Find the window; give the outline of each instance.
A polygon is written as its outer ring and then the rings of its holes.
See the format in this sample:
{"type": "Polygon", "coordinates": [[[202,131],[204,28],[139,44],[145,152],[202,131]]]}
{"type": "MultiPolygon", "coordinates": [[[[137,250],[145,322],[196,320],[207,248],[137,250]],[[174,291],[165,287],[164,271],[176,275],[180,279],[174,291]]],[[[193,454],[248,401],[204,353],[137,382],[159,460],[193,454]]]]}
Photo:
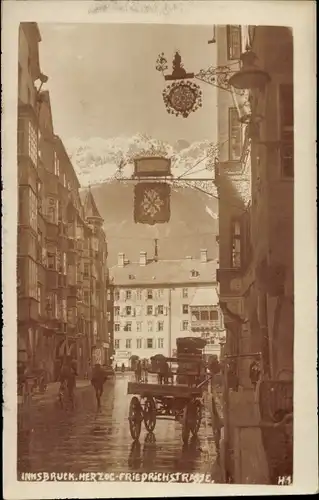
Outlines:
{"type": "Polygon", "coordinates": [[[29,219],[31,228],[35,231],[37,231],[37,216],[38,208],[37,197],[34,192],[30,189],[29,190],[29,219]]]}
{"type": "Polygon", "coordinates": [[[29,278],[28,276],[29,291],[28,295],[31,297],[35,298],[37,301],[37,285],[38,281],[37,276],[37,265],[34,261],[30,259],[29,262],[29,278]]]}
{"type": "Polygon", "coordinates": [[[83,295],[83,300],[85,304],[89,304],[89,292],[88,290],[84,290],[83,295]]]}
{"type": "Polygon", "coordinates": [[[227,59],[229,60],[233,60],[240,59],[241,53],[242,52],[241,45],[241,26],[239,25],[227,25],[226,29],[227,31],[227,59]]]}
{"type": "Polygon", "coordinates": [[[192,317],[192,321],[199,321],[200,319],[200,314],[199,310],[193,310],[191,311],[192,317]]]}
{"type": "Polygon", "coordinates": [[[183,288],[182,291],[182,297],[184,298],[188,298],[188,288],[183,288]]]}
{"type": "Polygon", "coordinates": [[[242,131],[241,124],[239,121],[237,109],[234,106],[229,109],[229,161],[236,161],[240,160],[242,151],[242,131]]]}
{"type": "Polygon", "coordinates": [[[130,300],[132,296],[131,290],[127,290],[126,293],[126,300],[130,300]]]}
{"type": "Polygon", "coordinates": [[[60,174],[60,168],[59,159],[56,152],[54,152],[54,173],[58,178],[60,174]]]}
{"type": "Polygon", "coordinates": [[[188,304],[183,304],[182,307],[182,313],[184,314],[188,314],[189,310],[188,304]]]}
{"type": "Polygon", "coordinates": [[[164,322],[162,321],[158,321],[157,324],[157,331],[163,331],[164,329],[164,322]]]}
{"type": "Polygon", "coordinates": [[[65,323],[67,320],[67,301],[64,297],[62,300],[62,318],[65,323]]]}
{"type": "Polygon", "coordinates": [[[119,323],[115,323],[114,326],[114,330],[115,332],[119,332],[120,330],[120,324],[119,323]]]}
{"type": "Polygon", "coordinates": [[[30,120],[28,123],[28,154],[34,165],[35,166],[37,166],[37,137],[36,130],[30,120]]]}
{"type": "Polygon", "coordinates": [[[147,328],[148,332],[152,332],[153,330],[153,323],[152,321],[148,321],[147,324],[147,328]]]}
{"type": "Polygon", "coordinates": [[[47,252],[47,261],[48,269],[52,270],[56,270],[56,254],[52,252],[47,252]]]}
{"type": "Polygon", "coordinates": [[[232,257],[231,264],[233,268],[240,268],[241,266],[241,238],[240,223],[237,221],[233,221],[232,224],[232,257]]]}
{"type": "Polygon", "coordinates": [[[158,347],[159,349],[163,349],[164,347],[164,340],[163,338],[159,338],[157,339],[158,343],[158,347]]]}
{"type": "Polygon", "coordinates": [[[136,298],[137,300],[141,300],[142,296],[142,291],[140,290],[136,290],[136,298]]]}
{"type": "Polygon", "coordinates": [[[88,262],[84,262],[84,278],[89,278],[89,264],[88,262]]]}
{"type": "Polygon", "coordinates": [[[153,347],[153,339],[151,338],[147,338],[147,343],[146,341],[147,348],[148,348],[152,349],[153,347]]]}
{"type": "Polygon", "coordinates": [[[141,332],[142,330],[142,322],[137,322],[136,324],[136,328],[137,332],[141,332]]]}
{"type": "Polygon", "coordinates": [[[279,89],[280,95],[280,120],[281,146],[280,152],[281,156],[281,163],[282,175],[287,178],[292,178],[294,175],[294,131],[293,86],[292,84],[282,84],[279,89]]]}
{"type": "Polygon", "coordinates": [[[131,316],[132,314],[132,307],[130,306],[126,306],[125,309],[125,313],[127,316],[131,316]]]}
{"type": "Polygon", "coordinates": [[[182,326],[181,324],[182,328],[182,331],[187,331],[188,329],[188,321],[182,321],[182,326]]]}
{"type": "Polygon", "coordinates": [[[108,311],[106,315],[107,321],[110,322],[111,320],[111,313],[108,311]]]}
{"type": "Polygon", "coordinates": [[[38,308],[38,314],[41,315],[42,309],[42,288],[40,284],[38,284],[37,288],[37,292],[38,308]]]}
{"type": "Polygon", "coordinates": [[[201,310],[200,316],[201,320],[206,321],[210,320],[209,319],[209,314],[208,310],[203,310],[202,312],[201,310]]]}
{"type": "Polygon", "coordinates": [[[67,273],[67,256],[65,252],[63,252],[62,255],[63,259],[62,260],[62,271],[65,276],[67,273]]]}
{"type": "Polygon", "coordinates": [[[116,300],[116,301],[120,300],[120,294],[119,290],[115,290],[114,295],[114,300],[116,300]]]}
{"type": "Polygon", "coordinates": [[[209,316],[211,321],[218,321],[218,311],[214,310],[213,310],[209,312],[209,316]]]}
{"type": "Polygon", "coordinates": [[[126,349],[131,349],[131,339],[126,339],[126,349]]]}
{"type": "Polygon", "coordinates": [[[137,349],[143,348],[142,347],[142,339],[140,338],[138,339],[136,339],[136,345],[137,349]]]}
{"type": "Polygon", "coordinates": [[[164,294],[164,290],[163,289],[159,289],[158,292],[158,297],[159,299],[163,298],[164,294]]]}
{"type": "Polygon", "coordinates": [[[197,277],[199,276],[199,272],[195,270],[191,270],[191,276],[192,278],[197,277]]]}
{"type": "Polygon", "coordinates": [[[119,306],[115,306],[114,309],[114,316],[117,316],[117,318],[120,314],[120,308],[119,306]]]}
{"type": "Polygon", "coordinates": [[[115,349],[119,349],[120,347],[120,341],[119,339],[115,339],[114,342],[114,347],[115,349]]]}
{"type": "Polygon", "coordinates": [[[153,291],[151,290],[147,290],[147,299],[153,299],[153,291]]]}
{"type": "Polygon", "coordinates": [[[111,292],[108,288],[107,293],[107,300],[110,301],[111,299],[111,292]]]}
{"type": "Polygon", "coordinates": [[[56,199],[50,197],[47,201],[47,217],[50,223],[57,224],[58,220],[58,204],[56,199]]]}
{"type": "Polygon", "coordinates": [[[124,331],[132,331],[132,324],[131,322],[128,322],[125,324],[124,331]]]}
{"type": "Polygon", "coordinates": [[[153,313],[153,306],[147,306],[147,315],[152,315],[153,313]]]}
{"type": "Polygon", "coordinates": [[[64,172],[63,174],[63,185],[66,189],[67,185],[66,175],[64,172]]]}
{"type": "Polygon", "coordinates": [[[164,313],[164,309],[163,305],[158,305],[157,308],[157,314],[159,315],[163,315],[164,313]]]}

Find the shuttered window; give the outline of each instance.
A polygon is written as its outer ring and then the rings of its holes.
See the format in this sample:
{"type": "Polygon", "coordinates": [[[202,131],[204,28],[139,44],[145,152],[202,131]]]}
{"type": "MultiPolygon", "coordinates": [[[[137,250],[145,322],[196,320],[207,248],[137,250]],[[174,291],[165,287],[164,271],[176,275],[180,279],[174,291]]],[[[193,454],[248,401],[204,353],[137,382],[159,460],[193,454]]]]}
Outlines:
{"type": "Polygon", "coordinates": [[[239,25],[227,25],[226,29],[227,35],[227,59],[229,60],[233,60],[240,59],[241,53],[242,52],[241,45],[241,26],[239,25]]]}

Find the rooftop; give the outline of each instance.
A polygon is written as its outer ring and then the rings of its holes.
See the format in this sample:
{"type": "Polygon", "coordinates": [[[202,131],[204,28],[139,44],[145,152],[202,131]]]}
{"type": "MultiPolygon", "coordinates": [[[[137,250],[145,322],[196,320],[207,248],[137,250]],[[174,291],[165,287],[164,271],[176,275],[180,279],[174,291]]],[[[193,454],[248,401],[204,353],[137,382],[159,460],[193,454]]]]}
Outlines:
{"type": "Polygon", "coordinates": [[[82,201],[84,208],[84,213],[86,218],[91,218],[103,220],[98,210],[92,193],[90,187],[89,189],[83,192],[82,190],[80,193],[80,197],[82,201]]]}
{"type": "Polygon", "coordinates": [[[216,289],[214,288],[198,288],[196,291],[192,301],[189,306],[214,306],[219,304],[219,300],[216,289]]]}
{"type": "Polygon", "coordinates": [[[114,284],[120,286],[137,287],[143,285],[154,286],[172,284],[187,284],[212,283],[216,282],[216,270],[218,267],[218,263],[216,259],[203,262],[199,259],[183,259],[179,260],[170,260],[148,261],[145,266],[138,263],[127,263],[124,267],[114,266],[109,269],[110,277],[114,279],[114,284]]]}

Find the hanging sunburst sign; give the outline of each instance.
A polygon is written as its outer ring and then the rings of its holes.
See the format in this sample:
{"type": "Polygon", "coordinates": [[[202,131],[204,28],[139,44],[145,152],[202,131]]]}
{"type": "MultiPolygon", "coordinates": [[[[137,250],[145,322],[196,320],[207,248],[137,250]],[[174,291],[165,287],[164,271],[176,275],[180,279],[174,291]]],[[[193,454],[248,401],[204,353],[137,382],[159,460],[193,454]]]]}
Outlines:
{"type": "Polygon", "coordinates": [[[166,87],[163,91],[163,99],[168,113],[187,118],[191,112],[194,112],[202,106],[202,93],[200,87],[196,84],[192,82],[183,80],[184,81],[176,81],[166,87]]]}

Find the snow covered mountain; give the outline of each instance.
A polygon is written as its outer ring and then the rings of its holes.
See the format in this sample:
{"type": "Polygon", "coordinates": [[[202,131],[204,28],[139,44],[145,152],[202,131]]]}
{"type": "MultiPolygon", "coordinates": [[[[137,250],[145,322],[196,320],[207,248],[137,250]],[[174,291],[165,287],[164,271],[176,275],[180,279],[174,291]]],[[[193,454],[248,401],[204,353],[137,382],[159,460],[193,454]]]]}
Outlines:
{"type": "Polygon", "coordinates": [[[124,252],[129,260],[137,261],[141,250],[147,251],[149,256],[153,256],[155,237],[159,240],[159,259],[174,259],[189,256],[199,258],[200,248],[207,248],[209,258],[217,258],[218,252],[215,235],[218,231],[218,206],[216,189],[212,181],[186,182],[191,178],[201,179],[214,177],[211,159],[207,158],[212,145],[207,141],[197,142],[190,144],[182,139],[173,146],[143,134],[137,134],[132,137],[118,137],[110,139],[93,138],[85,142],[75,139],[66,142],[66,148],[76,171],[80,182],[84,189],[90,185],[99,210],[103,218],[109,247],[109,265],[115,265],[118,252],[124,252]],[[133,161],[135,156],[145,156],[148,155],[161,155],[171,158],[173,178],[183,177],[177,182],[172,181],[171,202],[171,218],[169,223],[151,227],[143,224],[135,224],[133,218],[134,187],[132,182],[118,181],[121,177],[130,177],[133,172],[133,161]]]}

